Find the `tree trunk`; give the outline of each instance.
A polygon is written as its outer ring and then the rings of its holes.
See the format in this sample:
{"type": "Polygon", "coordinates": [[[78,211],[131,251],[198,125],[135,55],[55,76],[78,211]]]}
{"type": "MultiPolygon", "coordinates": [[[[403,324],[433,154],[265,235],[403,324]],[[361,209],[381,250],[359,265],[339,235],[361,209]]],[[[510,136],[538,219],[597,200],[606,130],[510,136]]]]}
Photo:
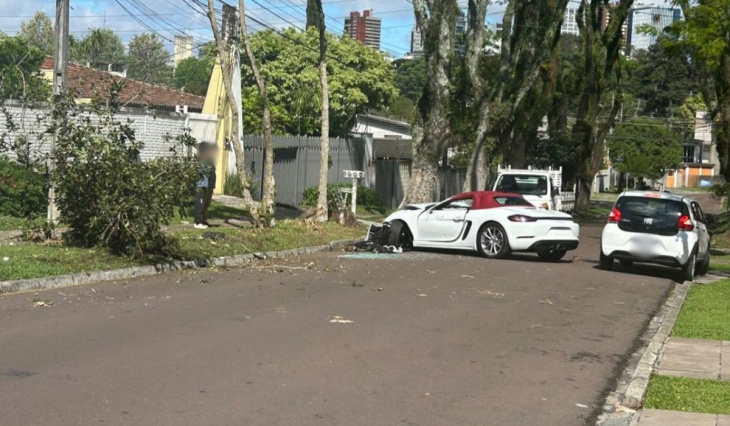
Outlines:
{"type": "Polygon", "coordinates": [[[716,139],[717,149],[721,167],[721,175],[725,178],[726,182],[730,182],[730,52],[730,48],[726,48],[720,57],[721,67],[719,71],[720,77],[716,79],[716,94],[720,117],[719,123],[717,123],[716,139]]]}
{"type": "MultiPolygon", "coordinates": [[[[472,86],[470,92],[475,98],[470,101],[474,105],[478,105],[478,124],[474,136],[474,151],[468,164],[467,177],[464,186],[465,191],[486,189],[488,176],[486,172],[495,154],[509,152],[512,146],[506,146],[501,142],[510,142],[510,138],[504,138],[505,132],[514,127],[514,117],[539,76],[542,67],[550,58],[559,38],[559,30],[568,0],[558,0],[556,4],[540,3],[536,5],[514,0],[509,0],[502,20],[501,66],[496,84],[486,92],[484,83],[479,83],[480,79],[472,77],[472,86]],[[489,135],[499,137],[497,143],[489,143],[489,135]]],[[[479,18],[469,21],[471,26],[479,22],[479,18]]],[[[467,39],[468,43],[479,44],[478,40],[467,39]]],[[[475,63],[466,61],[471,66],[475,63]]],[[[482,3],[480,7],[487,7],[482,3]]],[[[470,2],[470,14],[472,10],[470,2]]]]}
{"type": "Polygon", "coordinates": [[[259,70],[257,62],[250,45],[246,22],[245,9],[244,0],[239,0],[239,9],[241,30],[241,34],[245,50],[250,62],[251,69],[256,81],[263,110],[262,118],[262,122],[264,142],[265,159],[263,167],[263,190],[259,214],[261,217],[261,225],[271,228],[275,223],[275,181],[273,173],[274,155],[270,108],[265,82],[259,70]]]}
{"type": "Polygon", "coordinates": [[[208,0],[208,7],[207,14],[210,21],[218,52],[218,56],[221,64],[224,87],[230,108],[232,125],[231,128],[231,142],[235,155],[235,159],[236,171],[242,187],[242,196],[245,208],[249,211],[256,226],[261,224],[258,213],[258,205],[253,199],[250,192],[250,185],[246,171],[241,137],[237,123],[239,120],[241,106],[236,103],[232,85],[233,75],[233,65],[231,59],[231,53],[225,44],[220,33],[215,12],[213,0],[208,0]]]}
{"type": "Polygon", "coordinates": [[[322,96],[320,161],[319,182],[318,188],[319,192],[316,212],[315,217],[316,221],[324,222],[328,220],[328,193],[327,189],[328,183],[329,157],[329,96],[326,55],[327,49],[327,44],[324,17],[321,0],[308,0],[308,26],[311,21],[316,26],[319,32],[319,70],[322,96]],[[310,4],[312,4],[313,12],[319,16],[310,18],[310,4]]]}
{"type": "Polygon", "coordinates": [[[450,135],[450,128],[446,108],[450,100],[450,82],[447,74],[450,67],[451,48],[453,43],[455,22],[458,5],[455,0],[442,0],[438,2],[427,2],[433,7],[427,8],[425,0],[412,0],[416,22],[424,37],[424,53],[427,69],[427,83],[419,104],[417,121],[414,128],[412,174],[408,190],[402,204],[431,202],[436,185],[437,165],[446,146],[450,135]]]}
{"type": "Polygon", "coordinates": [[[602,33],[599,20],[595,18],[600,15],[599,4],[582,0],[577,16],[577,23],[582,35],[584,56],[581,73],[583,79],[577,117],[572,133],[577,149],[577,178],[580,179],[582,192],[576,201],[576,210],[586,210],[589,206],[593,180],[602,165],[605,154],[605,140],[609,130],[614,124],[622,100],[621,81],[621,70],[619,60],[622,37],[621,27],[634,0],[621,0],[612,11],[610,24],[602,33]],[[599,114],[606,112],[600,103],[608,85],[612,72],[616,72],[616,97],[606,120],[602,122],[598,121],[599,114]]]}

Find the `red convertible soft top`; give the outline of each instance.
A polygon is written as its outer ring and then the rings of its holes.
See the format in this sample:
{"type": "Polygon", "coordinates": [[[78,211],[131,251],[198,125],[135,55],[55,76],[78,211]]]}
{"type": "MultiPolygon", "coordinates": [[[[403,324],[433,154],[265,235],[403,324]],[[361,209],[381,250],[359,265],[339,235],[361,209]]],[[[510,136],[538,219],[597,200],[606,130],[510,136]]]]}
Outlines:
{"type": "Polygon", "coordinates": [[[491,208],[502,207],[506,205],[503,201],[502,203],[496,201],[495,198],[505,197],[518,199],[524,201],[524,206],[530,206],[530,202],[525,201],[521,194],[495,191],[475,191],[471,192],[460,193],[450,198],[452,200],[473,199],[471,210],[487,209],[491,208]]]}

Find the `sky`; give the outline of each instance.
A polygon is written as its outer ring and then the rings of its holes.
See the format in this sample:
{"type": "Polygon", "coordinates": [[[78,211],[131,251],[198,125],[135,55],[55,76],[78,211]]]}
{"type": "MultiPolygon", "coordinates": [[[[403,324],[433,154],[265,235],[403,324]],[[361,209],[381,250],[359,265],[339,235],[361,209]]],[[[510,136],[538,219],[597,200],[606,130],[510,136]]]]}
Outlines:
{"type": "MultiPolygon", "coordinates": [[[[71,0],[70,23],[71,33],[78,38],[89,32],[89,28],[106,27],[116,31],[126,44],[136,34],[150,31],[130,16],[130,12],[145,24],[157,31],[164,40],[168,50],[172,51],[173,36],[185,34],[194,37],[194,46],[212,40],[208,19],[191,6],[194,0],[71,0]]],[[[412,5],[408,0],[323,0],[328,30],[341,34],[344,28],[344,19],[352,11],[374,10],[374,15],[381,18],[382,31],[381,38],[381,50],[399,58],[410,50],[410,34],[414,21],[412,5]]],[[[282,28],[294,25],[300,28],[304,28],[306,0],[246,0],[247,13],[270,26],[282,28]]],[[[55,13],[55,0],[0,0],[0,31],[10,35],[16,34],[22,22],[31,18],[36,11],[42,11],[53,17],[55,13]]],[[[488,10],[487,22],[498,22],[505,7],[495,0],[488,10]]],[[[664,4],[664,0],[644,0],[640,4],[664,4]]],[[[250,29],[255,31],[264,28],[260,25],[249,22],[250,29]]],[[[466,7],[467,0],[458,0],[460,6],[466,7]]],[[[237,6],[237,0],[224,0],[237,6]]],[[[570,5],[577,8],[577,1],[573,0],[570,5]]],[[[220,0],[216,0],[216,8],[221,6],[220,0]]]]}

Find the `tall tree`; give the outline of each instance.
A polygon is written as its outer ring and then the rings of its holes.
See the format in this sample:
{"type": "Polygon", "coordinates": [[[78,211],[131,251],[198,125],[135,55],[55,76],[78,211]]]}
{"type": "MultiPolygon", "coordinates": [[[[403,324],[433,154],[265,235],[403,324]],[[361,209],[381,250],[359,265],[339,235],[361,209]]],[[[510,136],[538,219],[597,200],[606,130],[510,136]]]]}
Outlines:
{"type": "Polygon", "coordinates": [[[572,130],[572,136],[576,149],[578,189],[576,209],[584,210],[588,207],[594,177],[604,163],[606,135],[614,124],[622,101],[620,54],[623,40],[622,27],[634,0],[620,0],[612,5],[606,0],[581,0],[576,19],[582,39],[583,61],[579,70],[581,93],[579,99],[576,122],[572,130]],[[601,26],[601,18],[605,9],[609,9],[611,18],[604,31],[601,26]],[[611,84],[615,84],[613,101],[605,99],[611,84]]]}
{"type": "Polygon", "coordinates": [[[426,66],[424,58],[421,57],[413,59],[398,59],[392,63],[396,71],[395,78],[395,84],[401,95],[409,99],[414,102],[418,102],[421,95],[426,84],[426,66]]]}
{"type": "Polygon", "coordinates": [[[629,121],[620,123],[616,126],[615,131],[609,138],[608,143],[612,163],[619,172],[631,174],[635,178],[659,179],[664,175],[666,170],[679,165],[683,151],[680,134],[670,129],[666,121],[644,117],[640,117],[629,121]]]}
{"type": "MultiPolygon", "coordinates": [[[[250,42],[260,70],[271,90],[268,91],[271,112],[273,134],[295,134],[321,136],[321,97],[319,67],[319,34],[314,30],[305,32],[287,29],[277,32],[272,30],[262,31],[251,34],[250,42]]],[[[348,37],[327,33],[328,62],[327,60],[329,103],[329,136],[345,137],[350,133],[358,114],[381,110],[389,106],[398,93],[393,82],[395,71],[381,53],[348,37]]],[[[244,126],[249,129],[261,129],[262,110],[257,85],[246,58],[244,56],[242,70],[243,111],[244,126]]]]}
{"type": "Polygon", "coordinates": [[[261,224],[268,227],[274,225],[275,221],[275,181],[273,173],[274,157],[273,141],[271,121],[270,104],[265,81],[259,70],[258,63],[252,50],[247,29],[244,0],[239,0],[239,11],[241,34],[245,51],[250,63],[251,70],[255,79],[259,93],[262,110],[262,127],[264,143],[263,188],[259,215],[262,219],[261,224]]]}
{"type": "Polygon", "coordinates": [[[55,36],[52,19],[44,12],[38,11],[30,20],[22,22],[19,35],[31,46],[39,49],[45,55],[53,55],[55,47],[55,36]]]}
{"type": "MultiPolygon", "coordinates": [[[[241,112],[241,106],[236,101],[233,78],[236,63],[232,60],[235,44],[240,40],[224,40],[218,23],[213,0],[208,0],[207,14],[210,22],[217,49],[217,55],[221,65],[222,77],[231,115],[231,123],[238,123],[241,112]]],[[[238,126],[235,124],[231,126],[231,135],[232,145],[235,155],[236,172],[241,183],[244,207],[248,209],[256,225],[261,227],[262,223],[258,213],[258,206],[251,196],[250,185],[245,164],[244,153],[241,143],[242,139],[238,126]]]]}
{"type": "Polygon", "coordinates": [[[173,84],[176,89],[182,90],[188,93],[202,96],[206,95],[212,71],[212,67],[209,61],[192,57],[180,61],[174,72],[173,84]]]}
{"type": "Polygon", "coordinates": [[[166,50],[162,41],[156,34],[142,33],[133,37],[129,44],[128,70],[127,75],[129,78],[156,85],[167,86],[171,86],[173,74],[172,67],[168,65],[169,54],[166,50]]]}
{"type": "Polygon", "coordinates": [[[91,32],[82,39],[74,50],[75,57],[71,59],[76,61],[87,62],[93,67],[106,69],[107,65],[125,63],[126,59],[125,48],[120,37],[112,30],[106,28],[93,28],[91,32]]]}
{"type": "Polygon", "coordinates": [[[307,31],[311,27],[317,30],[319,38],[319,71],[321,91],[321,137],[319,182],[318,187],[319,193],[315,216],[315,219],[319,221],[326,221],[328,217],[328,206],[327,191],[329,160],[329,94],[327,68],[327,41],[324,14],[321,0],[308,0],[307,7],[307,31]]]}
{"type": "MultiPolygon", "coordinates": [[[[470,0],[467,21],[471,29],[467,33],[467,62],[469,69],[472,97],[469,101],[473,107],[478,121],[473,134],[473,152],[468,167],[464,190],[485,189],[489,165],[500,151],[507,154],[516,149],[520,154],[518,158],[524,159],[524,139],[514,138],[517,113],[541,74],[543,68],[549,61],[559,38],[562,19],[569,0],[550,0],[533,3],[514,0],[509,0],[502,21],[501,64],[490,84],[483,84],[477,72],[484,47],[485,36],[483,22],[489,0],[470,0]],[[514,141],[520,142],[520,147],[513,146],[514,141]]],[[[530,121],[536,121],[534,117],[530,117],[530,121]]]]}
{"type": "Polygon", "coordinates": [[[0,100],[12,99],[32,102],[36,101],[47,101],[51,93],[49,84],[39,71],[45,55],[39,48],[29,45],[25,38],[19,37],[0,37],[0,100]]]}
{"type": "Polygon", "coordinates": [[[714,123],[715,135],[722,174],[726,181],[730,181],[730,9],[726,0],[700,0],[696,1],[678,0],[686,20],[674,24],[674,32],[681,36],[679,44],[683,49],[677,49],[677,55],[690,55],[703,82],[699,87],[714,123]]]}
{"type": "Polygon", "coordinates": [[[418,112],[413,129],[413,156],[411,181],[404,202],[414,203],[431,201],[432,193],[437,181],[437,168],[450,137],[450,130],[448,114],[448,107],[451,92],[449,74],[456,16],[459,12],[457,0],[412,0],[416,22],[424,38],[424,57],[426,65],[427,82],[419,99],[418,112]]]}

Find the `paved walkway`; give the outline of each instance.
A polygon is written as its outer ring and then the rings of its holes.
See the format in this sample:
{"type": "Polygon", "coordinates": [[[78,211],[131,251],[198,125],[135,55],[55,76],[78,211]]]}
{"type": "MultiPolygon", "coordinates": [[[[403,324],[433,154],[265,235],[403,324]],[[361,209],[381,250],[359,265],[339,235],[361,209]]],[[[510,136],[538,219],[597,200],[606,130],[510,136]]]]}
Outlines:
{"type": "Polygon", "coordinates": [[[691,339],[670,337],[667,342],[657,370],[659,375],[687,377],[701,379],[725,380],[730,381],[730,342],[716,340],[691,339]]]}
{"type": "Polygon", "coordinates": [[[680,412],[663,410],[646,409],[642,411],[639,423],[642,426],[730,426],[730,416],[724,415],[680,412]]]}

